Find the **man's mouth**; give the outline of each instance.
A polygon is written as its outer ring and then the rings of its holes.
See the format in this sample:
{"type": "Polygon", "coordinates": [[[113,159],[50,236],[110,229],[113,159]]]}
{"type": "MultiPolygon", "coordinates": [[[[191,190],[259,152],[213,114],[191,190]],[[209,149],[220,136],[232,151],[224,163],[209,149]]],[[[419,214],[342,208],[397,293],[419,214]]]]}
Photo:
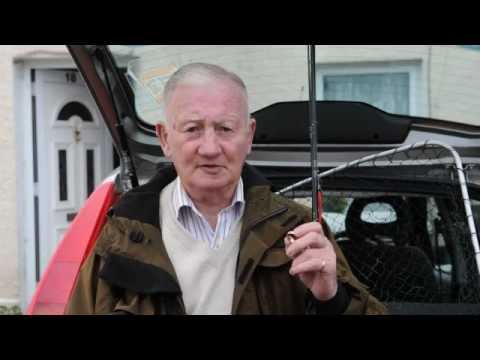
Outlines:
{"type": "Polygon", "coordinates": [[[199,166],[199,167],[205,171],[211,173],[215,173],[219,171],[222,167],[222,166],[214,164],[203,164],[199,166]]]}
{"type": "Polygon", "coordinates": [[[220,167],[220,165],[212,164],[204,164],[200,165],[200,167],[211,168],[215,168],[220,167]]]}

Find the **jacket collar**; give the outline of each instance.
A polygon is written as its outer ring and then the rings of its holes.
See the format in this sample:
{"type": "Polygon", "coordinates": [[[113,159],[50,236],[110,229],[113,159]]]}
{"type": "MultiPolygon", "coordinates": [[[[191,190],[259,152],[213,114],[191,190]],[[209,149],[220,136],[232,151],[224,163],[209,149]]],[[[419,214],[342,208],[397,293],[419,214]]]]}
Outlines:
{"type": "MultiPolygon", "coordinates": [[[[173,165],[168,165],[160,170],[149,182],[126,193],[122,197],[112,209],[112,213],[119,217],[122,217],[147,223],[159,228],[159,195],[162,190],[178,176],[173,165]]],[[[242,177],[244,184],[244,188],[246,195],[246,201],[248,204],[248,193],[255,188],[260,187],[268,193],[271,187],[271,183],[259,173],[256,169],[246,163],[242,170],[242,177]]]]}

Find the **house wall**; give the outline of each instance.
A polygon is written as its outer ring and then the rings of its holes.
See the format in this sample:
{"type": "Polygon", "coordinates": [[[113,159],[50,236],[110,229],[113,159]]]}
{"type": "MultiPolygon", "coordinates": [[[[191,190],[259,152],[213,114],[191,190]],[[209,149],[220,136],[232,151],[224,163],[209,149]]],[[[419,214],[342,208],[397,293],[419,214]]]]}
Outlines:
{"type": "MultiPolygon", "coordinates": [[[[480,125],[480,109],[478,102],[480,91],[480,52],[455,46],[403,45],[382,46],[376,45],[317,45],[316,50],[317,67],[320,72],[337,70],[342,72],[355,71],[367,71],[371,68],[395,69],[399,66],[409,66],[415,69],[412,89],[415,98],[414,115],[459,121],[469,124],[480,125]]],[[[308,74],[306,56],[306,47],[302,45],[262,46],[258,45],[242,46],[188,46],[188,52],[185,45],[166,45],[159,48],[148,47],[137,51],[148,59],[137,68],[141,71],[181,64],[195,61],[216,63],[239,74],[245,82],[249,91],[251,110],[256,110],[278,101],[308,100],[308,74]]],[[[163,116],[157,109],[158,105],[145,98],[149,96],[145,91],[141,102],[148,121],[155,121],[163,116]]]]}
{"type": "Polygon", "coordinates": [[[480,125],[480,51],[475,51],[458,47],[449,46],[437,47],[432,48],[431,67],[431,77],[429,82],[431,91],[431,113],[433,118],[446,119],[455,119],[469,124],[480,125]]]}
{"type": "Polygon", "coordinates": [[[20,283],[22,268],[20,261],[19,246],[17,226],[22,225],[17,223],[17,185],[18,181],[16,173],[16,163],[23,160],[17,157],[16,142],[16,117],[14,111],[14,77],[15,59],[30,58],[53,58],[66,55],[66,48],[62,45],[49,46],[45,45],[0,45],[0,162],[1,166],[0,173],[0,228],[0,305],[14,305],[19,303],[20,297],[20,283]]]}

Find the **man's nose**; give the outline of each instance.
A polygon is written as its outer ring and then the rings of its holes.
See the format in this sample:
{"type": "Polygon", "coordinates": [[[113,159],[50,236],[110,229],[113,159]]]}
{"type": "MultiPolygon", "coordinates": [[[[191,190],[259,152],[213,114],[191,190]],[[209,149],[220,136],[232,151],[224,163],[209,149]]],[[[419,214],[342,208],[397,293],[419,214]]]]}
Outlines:
{"type": "Polygon", "coordinates": [[[205,156],[215,156],[221,153],[221,148],[218,140],[219,140],[215,131],[207,130],[201,140],[198,151],[200,155],[205,156]]]}

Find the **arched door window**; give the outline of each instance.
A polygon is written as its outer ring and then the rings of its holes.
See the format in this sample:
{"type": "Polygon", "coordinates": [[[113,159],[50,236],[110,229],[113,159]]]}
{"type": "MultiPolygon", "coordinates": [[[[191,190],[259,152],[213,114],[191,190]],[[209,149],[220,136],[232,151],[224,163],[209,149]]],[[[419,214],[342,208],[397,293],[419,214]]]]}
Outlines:
{"type": "Polygon", "coordinates": [[[73,101],[68,103],[63,107],[58,116],[58,121],[67,121],[73,116],[77,116],[81,118],[85,122],[93,122],[93,118],[91,113],[86,106],[79,102],[73,101]]]}

